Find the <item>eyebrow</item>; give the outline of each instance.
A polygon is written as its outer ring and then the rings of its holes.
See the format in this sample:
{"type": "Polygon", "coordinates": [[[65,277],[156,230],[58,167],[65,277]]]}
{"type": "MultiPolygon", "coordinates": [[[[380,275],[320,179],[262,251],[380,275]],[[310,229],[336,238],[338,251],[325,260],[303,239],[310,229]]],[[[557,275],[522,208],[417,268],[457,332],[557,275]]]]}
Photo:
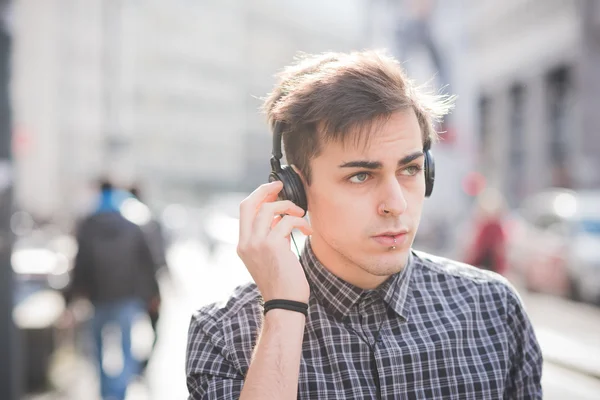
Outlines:
{"type": "MultiPolygon", "coordinates": [[[[356,161],[352,161],[346,162],[340,165],[339,164],[339,168],[360,168],[374,170],[383,168],[383,164],[378,161],[358,160],[356,161]]],[[[398,161],[398,166],[402,166],[407,164],[423,156],[425,154],[421,151],[418,151],[405,156],[398,161]]]]}

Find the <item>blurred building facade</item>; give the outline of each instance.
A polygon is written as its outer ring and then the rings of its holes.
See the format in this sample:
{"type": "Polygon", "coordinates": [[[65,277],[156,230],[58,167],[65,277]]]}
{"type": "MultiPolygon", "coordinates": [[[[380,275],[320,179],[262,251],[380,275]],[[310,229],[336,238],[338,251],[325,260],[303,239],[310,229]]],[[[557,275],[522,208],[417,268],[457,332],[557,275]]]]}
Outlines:
{"type": "Polygon", "coordinates": [[[259,114],[260,100],[272,87],[275,74],[299,52],[344,51],[369,47],[386,48],[402,60],[410,75],[422,83],[430,81],[433,89],[459,94],[458,104],[449,121],[449,134],[434,150],[439,165],[436,190],[426,206],[433,212],[449,202],[457,205],[450,218],[456,218],[469,204],[462,181],[470,171],[482,169],[489,183],[502,189],[512,206],[528,194],[551,185],[578,187],[599,187],[600,115],[594,107],[600,96],[599,3],[592,0],[423,1],[415,0],[256,1],[226,0],[218,2],[103,0],[14,0],[12,24],[14,40],[13,77],[14,139],[18,206],[43,218],[73,214],[88,204],[92,191],[88,184],[103,173],[123,182],[142,180],[148,198],[159,207],[175,201],[192,205],[210,190],[250,190],[267,179],[272,141],[263,116],[259,114]]]}
{"type": "Polygon", "coordinates": [[[115,124],[107,118],[109,105],[113,111],[117,106],[113,99],[117,93],[113,66],[106,62],[104,28],[106,20],[101,1],[55,0],[40,2],[29,0],[18,0],[13,2],[12,24],[13,32],[12,97],[14,120],[14,149],[16,168],[16,202],[18,207],[31,213],[38,219],[62,218],[79,211],[91,194],[90,181],[104,173],[103,166],[106,162],[109,132],[115,124]]]}
{"type": "Polygon", "coordinates": [[[510,205],[515,206],[527,195],[550,186],[574,188],[600,188],[600,116],[597,105],[600,98],[600,2],[589,0],[573,1],[551,0],[494,0],[494,1],[469,1],[468,34],[470,41],[468,58],[473,62],[479,131],[480,157],[478,164],[492,184],[506,193],[510,205]]]}
{"type": "Polygon", "coordinates": [[[92,193],[89,183],[101,175],[108,175],[125,184],[133,180],[142,180],[150,201],[159,206],[174,202],[193,204],[208,190],[248,190],[265,181],[268,174],[271,140],[264,117],[259,114],[260,100],[273,86],[275,73],[291,61],[297,52],[345,51],[364,47],[367,0],[320,2],[316,0],[280,2],[273,0],[252,1],[224,0],[219,2],[104,0],[15,0],[13,16],[14,53],[13,58],[13,104],[15,115],[15,149],[17,169],[17,205],[41,218],[68,217],[84,209],[92,193]]]}

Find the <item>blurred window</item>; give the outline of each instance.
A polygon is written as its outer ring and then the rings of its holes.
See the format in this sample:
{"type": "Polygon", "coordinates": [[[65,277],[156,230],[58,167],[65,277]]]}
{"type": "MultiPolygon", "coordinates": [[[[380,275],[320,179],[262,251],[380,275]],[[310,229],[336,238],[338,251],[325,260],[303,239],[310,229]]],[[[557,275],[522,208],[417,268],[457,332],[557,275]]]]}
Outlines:
{"type": "Polygon", "coordinates": [[[568,138],[573,136],[570,131],[572,124],[572,81],[570,70],[565,66],[556,69],[550,72],[547,77],[547,91],[550,138],[549,142],[550,164],[553,168],[552,174],[552,185],[562,187],[571,187],[571,177],[568,171],[567,165],[568,145],[568,138]]]}
{"type": "Polygon", "coordinates": [[[491,144],[491,134],[492,100],[487,96],[481,95],[479,99],[478,109],[479,115],[479,132],[480,154],[480,158],[484,172],[492,168],[490,160],[491,160],[491,152],[490,148],[491,144]]]}
{"type": "Polygon", "coordinates": [[[510,107],[509,158],[509,173],[507,174],[508,184],[507,199],[510,205],[514,206],[520,202],[525,194],[524,181],[525,140],[524,139],[525,132],[524,127],[525,87],[520,84],[515,84],[510,91],[510,107]]]}
{"type": "Polygon", "coordinates": [[[486,144],[489,136],[490,130],[490,122],[491,101],[489,97],[485,96],[481,96],[479,100],[479,128],[480,142],[482,149],[486,149],[486,144]]]}

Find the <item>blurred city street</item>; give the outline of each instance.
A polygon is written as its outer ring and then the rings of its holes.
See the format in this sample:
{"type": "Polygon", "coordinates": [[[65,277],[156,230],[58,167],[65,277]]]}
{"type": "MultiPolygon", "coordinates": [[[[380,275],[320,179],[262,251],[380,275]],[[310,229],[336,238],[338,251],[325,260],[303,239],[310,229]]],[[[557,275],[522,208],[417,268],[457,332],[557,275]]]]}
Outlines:
{"type": "MultiPolygon", "coordinates": [[[[379,233],[396,250],[396,237],[414,234],[413,248],[497,272],[513,282],[534,325],[545,359],[543,379],[546,400],[600,399],[600,32],[600,0],[555,1],[539,0],[472,0],[216,1],[0,0],[0,400],[98,400],[101,386],[105,397],[123,399],[125,388],[157,338],[154,354],[144,373],[127,388],[127,400],[166,400],[187,398],[185,363],[188,328],[192,313],[205,304],[226,299],[235,287],[252,279],[236,254],[241,200],[265,182],[281,176],[287,164],[308,179],[316,158],[328,156],[327,146],[340,144],[356,132],[356,142],[381,134],[382,126],[409,111],[417,116],[419,130],[394,129],[395,134],[412,134],[421,147],[408,174],[399,173],[409,156],[393,160],[387,170],[382,160],[363,160],[371,139],[357,160],[334,165],[369,167],[343,179],[329,177],[320,189],[301,177],[281,192],[297,205],[306,203],[307,219],[316,227],[337,229],[341,241],[352,236],[344,222],[360,224],[395,215],[385,207],[402,198],[407,207],[400,214],[420,213],[394,221],[403,231],[379,233]],[[389,58],[397,86],[379,83],[381,73],[353,73],[360,85],[331,89],[343,80],[344,54],[381,49],[377,64],[389,58]],[[409,206],[407,181],[422,174],[427,195],[409,206]],[[306,71],[298,67],[305,56],[328,53],[325,58],[306,71]],[[277,113],[295,109],[294,94],[306,93],[292,117],[277,113]],[[382,87],[365,97],[362,79],[382,87]],[[337,95],[319,104],[320,90],[337,95]],[[332,223],[318,221],[323,215],[340,217],[332,223]],[[325,200],[326,207],[308,206],[308,201],[325,200]],[[398,98],[385,106],[382,98],[398,98]]],[[[348,66],[361,65],[352,54],[348,66]]]]}
{"type": "MultiPolygon", "coordinates": [[[[223,299],[238,285],[249,281],[250,277],[237,255],[233,246],[220,246],[213,255],[209,255],[204,245],[196,241],[185,241],[174,245],[169,253],[173,282],[162,287],[165,294],[159,332],[160,337],[154,358],[148,368],[147,378],[131,386],[127,400],[166,400],[187,398],[184,367],[187,330],[192,311],[205,304],[223,299]]],[[[598,400],[600,392],[600,309],[541,294],[528,294],[521,290],[521,294],[532,319],[545,357],[543,384],[546,400],[598,400]]],[[[91,387],[97,387],[97,381],[91,364],[80,356],[70,355],[64,359],[54,372],[59,389],[57,393],[37,396],[30,400],[88,399],[98,400],[90,395],[91,387]]]]}

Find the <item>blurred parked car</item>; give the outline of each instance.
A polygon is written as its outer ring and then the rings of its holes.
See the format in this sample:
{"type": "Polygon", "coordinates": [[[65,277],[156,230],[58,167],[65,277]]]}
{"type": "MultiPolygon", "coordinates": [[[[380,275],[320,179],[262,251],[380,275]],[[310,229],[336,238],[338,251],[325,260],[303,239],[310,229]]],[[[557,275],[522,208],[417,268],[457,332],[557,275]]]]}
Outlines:
{"type": "Polygon", "coordinates": [[[21,350],[22,360],[21,364],[24,372],[24,383],[28,393],[42,389],[46,386],[51,358],[56,348],[56,325],[65,309],[65,303],[61,291],[69,282],[69,262],[67,257],[51,249],[46,240],[30,237],[17,240],[14,246],[11,262],[15,279],[15,293],[13,317],[16,326],[20,333],[21,350]]]}
{"type": "Polygon", "coordinates": [[[521,277],[525,286],[530,290],[550,293],[588,302],[600,302],[600,191],[577,192],[564,189],[552,189],[537,194],[525,200],[516,214],[508,222],[508,257],[510,269],[521,277]]]}

